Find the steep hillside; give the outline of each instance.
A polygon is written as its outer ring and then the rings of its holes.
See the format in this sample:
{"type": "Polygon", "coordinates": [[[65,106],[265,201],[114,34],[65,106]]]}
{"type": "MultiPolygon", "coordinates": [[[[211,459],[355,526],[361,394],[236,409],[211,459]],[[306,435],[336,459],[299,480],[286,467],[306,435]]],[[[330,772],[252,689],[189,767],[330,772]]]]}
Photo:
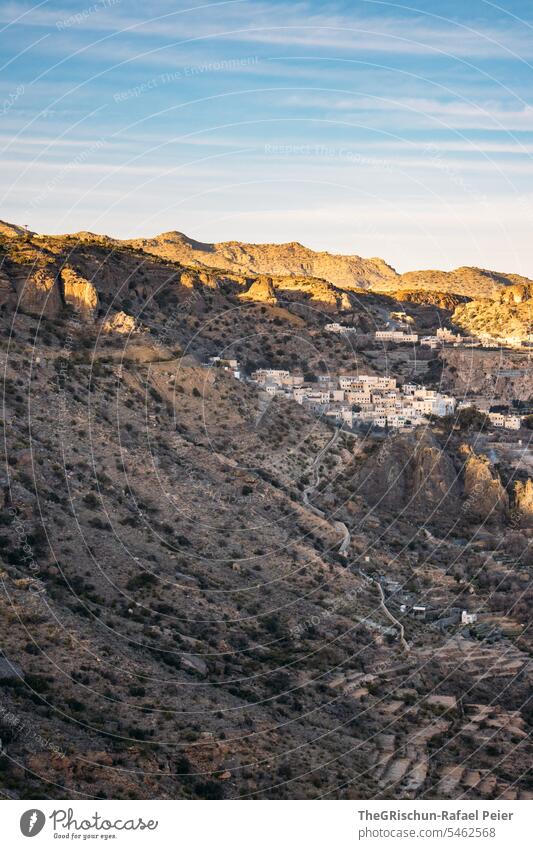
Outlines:
{"type": "Polygon", "coordinates": [[[181,233],[173,231],[148,239],[138,239],[127,242],[134,247],[158,256],[192,266],[201,265],[244,274],[268,274],[273,275],[321,278],[341,288],[367,288],[397,279],[397,274],[386,262],[378,258],[364,259],[358,256],[346,256],[314,251],[296,242],[281,244],[250,244],[238,242],[229,242],[210,244],[195,241],[181,233]]]}
{"type": "Polygon", "coordinates": [[[396,288],[407,289],[411,290],[416,289],[431,291],[447,292],[474,298],[488,298],[497,297],[502,288],[519,284],[530,284],[532,281],[518,275],[500,273],[484,269],[472,267],[462,267],[450,272],[431,270],[413,271],[402,274],[392,286],[380,286],[379,289],[396,288]]]}
{"type": "Polygon", "coordinates": [[[405,290],[401,289],[394,291],[394,297],[401,302],[413,303],[433,305],[440,309],[453,312],[456,307],[470,300],[467,296],[455,294],[455,293],[421,289],[417,290],[405,290]]]}
{"type": "Polygon", "coordinates": [[[533,332],[533,282],[512,285],[496,293],[489,299],[482,299],[476,298],[468,303],[459,305],[454,311],[452,319],[456,326],[473,335],[489,334],[497,338],[514,337],[527,340],[533,332]]]}
{"type": "MultiPolygon", "coordinates": [[[[201,365],[216,353],[239,358],[248,372],[258,366],[320,371],[383,369],[373,350],[357,350],[322,329],[333,309],[370,327],[398,305],[391,297],[342,289],[326,281],[193,268],[97,237],[38,237],[24,232],[4,235],[0,241],[3,408],[0,424],[5,453],[0,491],[0,694],[0,791],[6,798],[487,798],[532,798],[526,772],[531,761],[531,652],[532,480],[512,456],[497,455],[487,435],[462,420],[380,439],[341,432],[290,400],[268,397],[222,368],[201,365]],[[434,609],[435,620],[422,621],[401,611],[401,600],[434,609]],[[480,611],[483,621],[473,627],[460,625],[461,609],[480,611]]],[[[405,303],[406,308],[435,315],[435,305],[405,303]]]]}

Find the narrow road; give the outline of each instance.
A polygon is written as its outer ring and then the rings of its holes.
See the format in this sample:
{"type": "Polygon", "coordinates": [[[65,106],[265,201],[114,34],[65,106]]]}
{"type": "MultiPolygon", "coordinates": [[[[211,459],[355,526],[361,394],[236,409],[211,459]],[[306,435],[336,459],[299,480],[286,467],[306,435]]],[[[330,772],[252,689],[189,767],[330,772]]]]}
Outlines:
{"type": "Polygon", "coordinates": [[[368,583],[377,585],[380,596],[380,606],[386,616],[399,630],[399,640],[402,647],[406,653],[409,653],[411,649],[405,637],[405,629],[403,625],[390,611],[387,607],[384,591],[380,583],[359,569],[358,572],[368,583]]]}
{"type": "Polygon", "coordinates": [[[321,461],[324,455],[333,445],[337,439],[340,431],[337,429],[330,440],[326,444],[317,454],[313,461],[312,468],[313,482],[306,487],[303,492],[303,501],[305,505],[318,515],[324,518],[325,516],[324,512],[313,506],[309,501],[309,494],[315,491],[320,482],[320,478],[318,470],[321,461]]]}
{"type": "MultiPolygon", "coordinates": [[[[325,513],[311,504],[309,500],[309,494],[316,490],[320,482],[320,476],[318,471],[320,463],[324,455],[333,445],[336,441],[342,428],[337,428],[333,436],[323,448],[319,452],[313,461],[312,470],[314,481],[305,488],[303,492],[303,502],[309,509],[321,518],[326,518],[325,513]]],[[[339,547],[339,554],[345,555],[351,540],[351,534],[346,525],[340,521],[334,521],[333,523],[336,530],[342,534],[342,540],[339,547]]]]}
{"type": "Polygon", "coordinates": [[[410,653],[410,647],[405,638],[405,630],[403,624],[390,612],[385,603],[385,595],[382,587],[379,582],[375,581],[378,587],[380,595],[380,606],[384,613],[391,622],[399,628],[400,634],[400,642],[406,653],[410,653]]]}
{"type": "Polygon", "coordinates": [[[351,539],[351,534],[346,525],[346,524],[340,521],[335,522],[335,526],[339,532],[343,534],[343,538],[338,551],[340,555],[345,555],[350,543],[351,539]]]}

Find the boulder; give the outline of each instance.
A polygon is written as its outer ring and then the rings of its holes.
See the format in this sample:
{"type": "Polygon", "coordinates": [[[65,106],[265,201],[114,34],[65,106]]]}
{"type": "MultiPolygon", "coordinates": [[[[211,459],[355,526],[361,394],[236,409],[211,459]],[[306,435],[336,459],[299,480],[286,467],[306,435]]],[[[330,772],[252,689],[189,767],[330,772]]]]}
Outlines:
{"type": "Polygon", "coordinates": [[[121,310],[110,315],[110,317],[104,322],[103,327],[104,332],[114,333],[129,334],[139,331],[140,327],[135,318],[121,310]]]}
{"type": "Polygon", "coordinates": [[[207,665],[203,659],[197,655],[189,653],[181,653],[181,665],[183,669],[194,672],[202,677],[206,677],[208,670],[207,665]]]}

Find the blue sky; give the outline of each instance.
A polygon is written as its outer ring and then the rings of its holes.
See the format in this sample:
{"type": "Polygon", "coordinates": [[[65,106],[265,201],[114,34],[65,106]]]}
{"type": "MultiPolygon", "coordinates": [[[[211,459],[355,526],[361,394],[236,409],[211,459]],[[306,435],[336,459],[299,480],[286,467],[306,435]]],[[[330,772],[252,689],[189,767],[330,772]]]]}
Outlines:
{"type": "Polygon", "coordinates": [[[533,3],[519,1],[494,3],[412,0],[413,5],[368,0],[334,3],[233,0],[215,3],[108,0],[0,4],[0,27],[3,46],[0,77],[1,217],[45,233],[85,229],[126,237],[178,229],[200,240],[299,241],[316,249],[383,257],[400,270],[478,265],[533,276],[531,241],[533,218],[533,3]]]}

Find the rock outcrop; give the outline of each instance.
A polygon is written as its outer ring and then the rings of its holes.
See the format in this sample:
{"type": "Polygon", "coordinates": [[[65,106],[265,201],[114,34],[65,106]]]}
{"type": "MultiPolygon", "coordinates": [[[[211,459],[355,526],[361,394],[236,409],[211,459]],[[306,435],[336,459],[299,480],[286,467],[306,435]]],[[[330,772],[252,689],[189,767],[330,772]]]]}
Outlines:
{"type": "Polygon", "coordinates": [[[463,446],[461,452],[465,458],[464,473],[464,489],[465,501],[463,505],[466,514],[475,520],[493,522],[502,521],[509,510],[509,497],[498,474],[493,468],[488,458],[484,455],[475,454],[469,446],[463,446]]]}
{"type": "Polygon", "coordinates": [[[257,281],[253,282],[249,289],[238,297],[242,300],[259,302],[263,303],[276,304],[278,301],[276,293],[270,278],[259,278],[257,281]]]}
{"type": "Polygon", "coordinates": [[[53,318],[59,314],[62,308],[62,300],[56,277],[50,268],[37,269],[26,277],[21,277],[17,283],[17,293],[19,297],[19,306],[23,311],[33,314],[53,318]]]}
{"type": "Polygon", "coordinates": [[[102,328],[105,333],[113,333],[130,334],[141,330],[140,326],[134,317],[122,311],[119,311],[109,316],[105,321],[102,328]]]}
{"type": "Polygon", "coordinates": [[[513,503],[514,511],[518,513],[518,518],[525,524],[533,524],[533,481],[528,478],[525,482],[519,481],[515,481],[513,496],[513,503]]]}
{"type": "Polygon", "coordinates": [[[68,305],[72,306],[74,310],[87,320],[93,320],[98,304],[98,295],[96,289],[90,282],[70,268],[66,267],[62,269],[60,276],[62,284],[64,301],[68,305]]]}

